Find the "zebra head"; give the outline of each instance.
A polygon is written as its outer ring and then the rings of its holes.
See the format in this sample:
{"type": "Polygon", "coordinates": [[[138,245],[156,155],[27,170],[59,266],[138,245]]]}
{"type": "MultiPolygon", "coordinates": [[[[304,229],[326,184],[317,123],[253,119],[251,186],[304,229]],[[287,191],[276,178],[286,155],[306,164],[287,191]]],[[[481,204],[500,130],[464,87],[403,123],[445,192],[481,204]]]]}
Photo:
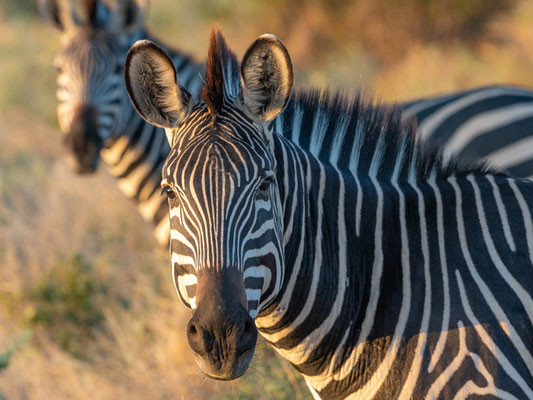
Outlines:
{"type": "Polygon", "coordinates": [[[292,89],[292,67],[287,51],[281,42],[274,35],[263,35],[253,43],[244,56],[240,71],[235,57],[226,46],[223,36],[215,27],[211,36],[206,78],[200,101],[195,103],[185,89],[178,84],[175,69],[169,57],[156,45],[147,41],[139,41],[131,48],[126,61],[125,74],[126,88],[136,109],[148,122],[165,128],[171,151],[163,168],[162,186],[168,197],[170,209],[172,267],[174,283],[181,300],[194,311],[187,330],[189,344],[194,351],[200,368],[210,377],[227,380],[237,378],[247,370],[255,348],[257,333],[254,318],[278,295],[283,277],[283,222],[270,122],[286,105],[292,89]]]}
{"type": "Polygon", "coordinates": [[[122,104],[129,104],[123,82],[123,65],[128,50],[132,43],[141,37],[146,5],[143,0],[118,0],[113,8],[108,7],[102,0],[85,0],[86,21],[81,21],[76,14],[70,0],[37,0],[40,16],[61,31],[61,51],[54,61],[58,71],[57,85],[58,111],[58,119],[61,130],[64,134],[64,142],[73,160],[76,171],[80,173],[95,172],[98,163],[100,150],[113,133],[123,129],[128,117],[122,104]]]}

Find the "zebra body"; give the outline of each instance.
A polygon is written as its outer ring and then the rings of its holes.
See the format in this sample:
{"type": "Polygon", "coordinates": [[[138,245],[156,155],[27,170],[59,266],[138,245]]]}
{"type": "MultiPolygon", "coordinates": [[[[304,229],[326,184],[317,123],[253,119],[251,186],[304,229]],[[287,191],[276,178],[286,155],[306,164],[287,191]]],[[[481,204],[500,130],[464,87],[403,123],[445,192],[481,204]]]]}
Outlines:
{"type": "Polygon", "coordinates": [[[277,38],[263,34],[245,53],[240,72],[219,31],[212,31],[205,86],[198,104],[182,93],[170,59],[152,42],[139,42],[131,48],[126,63],[126,88],[138,112],[151,123],[166,127],[171,150],[163,170],[163,185],[169,197],[173,278],[181,299],[195,311],[186,331],[201,370],[216,379],[233,379],[245,372],[252,356],[257,330],[303,374],[316,399],[442,398],[480,396],[525,400],[533,397],[533,258],[532,182],[508,177],[481,164],[464,164],[422,146],[412,125],[401,123],[399,111],[365,105],[358,99],[351,102],[336,96],[299,93],[287,104],[292,86],[292,70],[288,53],[277,38]],[[304,147],[283,137],[289,131],[302,132],[304,147]]]}
{"type": "MultiPolygon", "coordinates": [[[[135,200],[143,217],[154,224],[156,237],[163,244],[168,244],[168,207],[165,199],[160,194],[161,168],[170,150],[162,129],[149,124],[138,115],[131,105],[124,87],[123,68],[127,51],[135,41],[145,38],[153,39],[144,26],[146,3],[142,0],[118,0],[112,9],[101,0],[85,0],[86,21],[81,21],[73,10],[70,0],[39,0],[39,9],[42,17],[50,22],[61,31],[61,50],[55,61],[58,70],[57,89],[59,126],[65,135],[65,141],[76,170],[81,173],[95,172],[100,157],[111,174],[117,178],[119,188],[127,196],[135,200]]],[[[182,83],[194,95],[198,95],[201,84],[202,67],[180,52],[166,48],[183,79],[182,83]]]]}
{"type": "Polygon", "coordinates": [[[384,398],[426,399],[492,395],[498,398],[529,399],[533,394],[533,304],[531,295],[533,284],[531,252],[533,237],[526,235],[532,228],[531,210],[524,199],[533,195],[531,184],[502,176],[473,173],[467,175],[433,176],[426,181],[352,174],[321,162],[290,143],[281,140],[276,145],[278,163],[291,171],[280,176],[286,236],[290,232],[284,251],[285,280],[275,301],[259,313],[256,322],[259,332],[304,375],[317,398],[348,398],[361,399],[384,398]],[[509,215],[519,219],[511,222],[509,215]]]}
{"type": "Polygon", "coordinates": [[[412,101],[400,105],[406,115],[416,117],[422,137],[429,142],[441,144],[447,153],[474,160],[487,159],[492,164],[505,170],[513,176],[533,178],[532,136],[533,132],[533,91],[524,88],[507,86],[491,86],[412,101]]]}

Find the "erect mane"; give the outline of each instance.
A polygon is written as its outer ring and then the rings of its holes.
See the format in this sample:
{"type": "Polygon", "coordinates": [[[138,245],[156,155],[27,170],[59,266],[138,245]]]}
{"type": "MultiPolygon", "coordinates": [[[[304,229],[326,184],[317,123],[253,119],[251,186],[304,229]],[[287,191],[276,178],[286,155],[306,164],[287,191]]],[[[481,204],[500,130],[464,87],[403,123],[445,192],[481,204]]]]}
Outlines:
{"type": "Polygon", "coordinates": [[[291,100],[276,122],[276,132],[285,132],[285,136],[324,161],[330,162],[342,170],[362,175],[374,176],[384,179],[394,179],[411,180],[435,176],[442,177],[459,174],[497,172],[484,162],[465,160],[444,156],[440,146],[424,144],[420,139],[414,118],[404,119],[400,107],[393,106],[375,105],[368,101],[363,101],[360,92],[350,98],[340,93],[332,94],[327,91],[307,90],[295,90],[291,100]]]}
{"type": "Polygon", "coordinates": [[[208,60],[206,65],[205,82],[201,92],[201,97],[212,114],[216,114],[221,108],[226,98],[235,98],[240,90],[239,70],[236,58],[233,52],[229,49],[223,36],[216,24],[211,31],[208,54],[208,60]]]}

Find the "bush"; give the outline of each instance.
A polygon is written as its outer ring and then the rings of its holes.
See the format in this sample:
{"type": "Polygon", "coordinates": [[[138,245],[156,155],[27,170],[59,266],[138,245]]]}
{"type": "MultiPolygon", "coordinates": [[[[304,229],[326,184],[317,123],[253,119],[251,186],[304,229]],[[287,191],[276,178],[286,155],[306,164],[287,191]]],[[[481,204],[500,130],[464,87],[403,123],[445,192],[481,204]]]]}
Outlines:
{"type": "Polygon", "coordinates": [[[59,261],[35,286],[28,289],[25,294],[22,301],[24,305],[23,317],[31,328],[44,328],[55,343],[68,352],[80,358],[83,354],[83,345],[87,339],[92,338],[95,329],[101,328],[104,314],[100,311],[97,299],[99,295],[106,295],[107,287],[104,283],[97,281],[92,273],[92,266],[86,262],[81,254],[78,253],[67,259],[59,261]]]}

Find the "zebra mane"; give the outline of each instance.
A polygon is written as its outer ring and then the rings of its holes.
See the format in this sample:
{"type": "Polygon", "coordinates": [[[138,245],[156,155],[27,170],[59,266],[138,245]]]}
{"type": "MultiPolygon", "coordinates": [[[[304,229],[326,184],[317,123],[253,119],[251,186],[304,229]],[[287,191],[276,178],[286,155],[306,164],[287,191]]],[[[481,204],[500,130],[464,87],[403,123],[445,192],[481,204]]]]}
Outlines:
{"type": "MultiPolygon", "coordinates": [[[[444,156],[439,146],[432,146],[421,143],[414,119],[403,120],[400,107],[375,105],[367,101],[363,101],[360,92],[350,99],[341,92],[332,95],[329,91],[306,90],[295,90],[285,110],[276,118],[275,125],[277,131],[311,153],[343,170],[362,175],[374,176],[385,179],[414,180],[432,175],[441,177],[474,173],[498,172],[487,164],[479,161],[460,160],[454,157],[444,156]]],[[[214,25],[211,33],[204,85],[200,95],[213,116],[220,110],[225,101],[230,101],[238,96],[241,89],[239,68],[236,57],[228,47],[224,38],[217,25],[214,25]]]]}
{"type": "Polygon", "coordinates": [[[295,90],[291,100],[275,123],[275,130],[310,152],[323,161],[329,162],[344,171],[386,179],[414,180],[431,176],[442,177],[472,173],[498,172],[486,163],[478,161],[460,160],[454,157],[445,156],[439,145],[428,145],[421,142],[414,118],[402,119],[402,110],[395,106],[375,105],[368,101],[363,101],[360,92],[350,99],[341,92],[332,95],[329,91],[307,90],[295,90]]]}
{"type": "Polygon", "coordinates": [[[223,36],[217,25],[214,25],[211,31],[205,77],[205,82],[201,93],[201,97],[212,114],[216,114],[221,108],[226,98],[235,98],[240,91],[240,78],[238,64],[235,54],[229,49],[223,36]]]}

